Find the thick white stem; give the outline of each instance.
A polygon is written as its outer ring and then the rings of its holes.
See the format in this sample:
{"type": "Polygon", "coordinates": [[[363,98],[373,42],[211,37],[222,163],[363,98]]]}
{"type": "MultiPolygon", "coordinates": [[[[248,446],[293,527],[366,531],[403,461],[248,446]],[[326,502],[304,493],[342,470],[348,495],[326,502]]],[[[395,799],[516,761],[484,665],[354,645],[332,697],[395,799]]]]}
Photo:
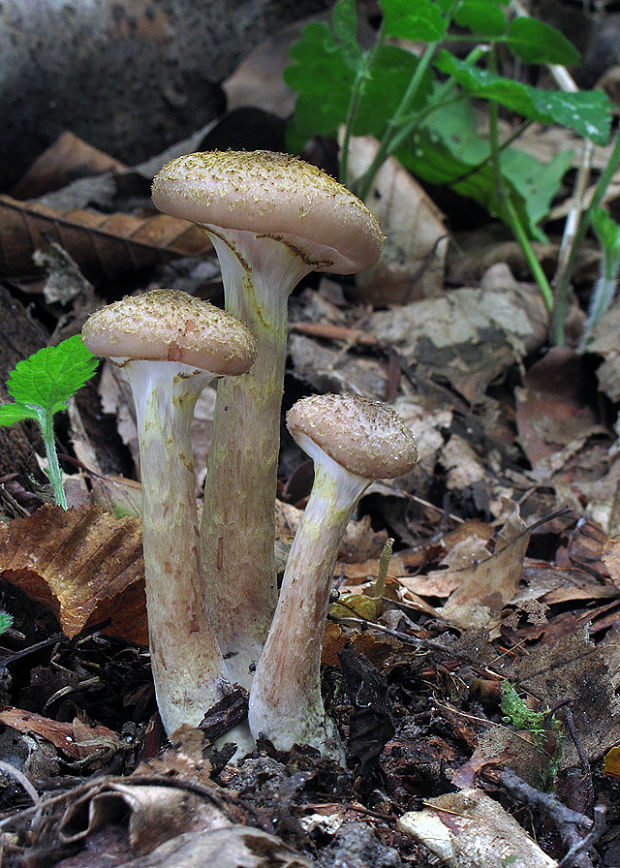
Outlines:
{"type": "Polygon", "coordinates": [[[276,603],[277,594],[274,552],[274,514],[280,434],[280,419],[286,352],[288,296],[300,279],[314,267],[289,245],[270,237],[257,238],[253,233],[206,228],[220,260],[227,310],[243,322],[257,338],[257,353],[251,372],[219,383],[214,419],[214,436],[209,456],[200,536],[202,562],[207,584],[207,595],[213,625],[232,679],[250,690],[253,678],[251,669],[261,654],[276,603]]]}
{"type": "Polygon", "coordinates": [[[190,429],[195,403],[200,392],[212,377],[181,363],[133,360],[124,365],[135,399],[140,452],[143,511],[143,541],[151,662],[158,706],[165,730],[169,735],[183,724],[198,726],[207,710],[223,697],[230,685],[224,663],[207,612],[203,577],[200,569],[194,470],[190,436],[190,429]]]}
{"type": "Polygon", "coordinates": [[[343,764],[344,754],[333,722],[327,717],[322,699],[320,672],[322,639],[327,615],[333,570],[346,525],[357,502],[369,482],[345,471],[324,455],[315,460],[315,483],[290,552],[276,611],[263,654],[258,665],[250,697],[249,724],[254,737],[263,732],[279,749],[288,750],[295,744],[310,744],[343,764]]]}

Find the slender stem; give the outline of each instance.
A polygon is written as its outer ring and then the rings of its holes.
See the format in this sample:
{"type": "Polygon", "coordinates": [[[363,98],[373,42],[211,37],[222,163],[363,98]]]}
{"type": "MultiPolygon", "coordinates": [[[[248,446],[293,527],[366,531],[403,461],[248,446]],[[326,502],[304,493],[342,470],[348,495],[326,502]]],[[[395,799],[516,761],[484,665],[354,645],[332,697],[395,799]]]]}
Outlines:
{"type": "Polygon", "coordinates": [[[593,196],[589,206],[582,216],[574,236],[571,249],[566,266],[556,289],[556,303],[554,312],[553,331],[554,342],[558,345],[562,345],[564,341],[564,333],[569,284],[573,273],[577,256],[590,225],[592,211],[599,206],[620,162],[620,132],[617,132],[611,154],[595,188],[593,196]]]}
{"type": "Polygon", "coordinates": [[[276,604],[277,593],[274,549],[276,488],[280,433],[280,418],[286,356],[287,304],[290,291],[312,267],[280,241],[240,231],[208,231],[219,257],[225,289],[226,308],[251,330],[257,339],[257,353],[251,372],[219,383],[214,418],[214,434],[209,456],[201,528],[201,552],[211,619],[233,681],[249,689],[252,682],[252,668],[260,656],[276,604]]]}
{"type": "Polygon", "coordinates": [[[374,45],[364,56],[364,61],[362,65],[357,71],[354,83],[351,92],[345,123],[345,129],[340,156],[339,177],[344,186],[348,185],[348,162],[351,136],[352,137],[359,108],[372,65],[379,49],[382,45],[384,40],[382,27],[374,45]]]}
{"type": "Polygon", "coordinates": [[[67,502],[63,484],[62,475],[56,448],[53,420],[53,415],[40,407],[35,407],[43,438],[48,466],[47,471],[57,505],[67,511],[67,502]]]}
{"type": "Polygon", "coordinates": [[[294,743],[313,745],[326,754],[342,761],[342,750],[333,724],[326,715],[321,694],[320,672],[322,639],[325,626],[334,567],[343,534],[355,504],[368,482],[345,472],[326,456],[315,462],[315,479],[312,491],[290,551],[276,611],[263,654],[258,665],[250,698],[249,723],[254,736],[263,733],[280,749],[290,749],[294,743]]]}
{"type": "MultiPolygon", "coordinates": [[[[490,101],[489,108],[489,140],[496,192],[498,202],[503,205],[510,228],[520,245],[536,281],[547,309],[551,312],[553,308],[553,294],[546,276],[533,250],[531,243],[509,193],[506,189],[501,168],[500,156],[498,122],[498,104],[490,101]]],[[[493,49],[488,53],[489,65],[495,72],[495,53],[493,49]]]]}
{"type": "Polygon", "coordinates": [[[354,186],[354,191],[363,202],[367,197],[374,178],[393,148],[393,140],[402,122],[409,112],[409,107],[415,96],[439,43],[435,42],[428,44],[417,65],[415,72],[410,81],[398,107],[388,122],[384,133],[380,141],[378,150],[370,164],[354,186]]]}
{"type": "Polygon", "coordinates": [[[140,452],[143,512],[143,541],[151,662],[159,710],[166,732],[170,734],[183,724],[195,726],[201,722],[206,711],[224,696],[230,687],[222,656],[207,614],[203,576],[200,568],[194,469],[190,433],[194,406],[199,394],[212,376],[206,373],[196,374],[191,367],[180,363],[133,360],[124,365],[135,399],[140,452]]]}

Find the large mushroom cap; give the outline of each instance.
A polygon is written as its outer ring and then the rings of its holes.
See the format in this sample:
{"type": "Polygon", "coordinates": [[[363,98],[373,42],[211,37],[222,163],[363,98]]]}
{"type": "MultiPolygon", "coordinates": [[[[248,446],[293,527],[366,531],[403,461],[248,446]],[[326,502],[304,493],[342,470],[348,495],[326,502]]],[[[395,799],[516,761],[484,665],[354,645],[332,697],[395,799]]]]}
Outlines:
{"type": "Polygon", "coordinates": [[[251,367],[256,352],[255,339],[248,329],[234,317],[209,303],[195,298],[182,291],[166,289],[156,289],[137,296],[129,296],[102,308],[89,317],[82,330],[82,338],[88,349],[95,355],[115,358],[177,361],[219,375],[236,375],[244,373],[251,367]]]}
{"type": "Polygon", "coordinates": [[[350,472],[366,479],[394,478],[410,471],[417,461],[417,451],[412,432],[392,408],[381,403],[354,394],[336,394],[316,395],[299,400],[287,414],[287,425],[295,440],[304,434],[336,462],[350,472]]]}
{"type": "Polygon", "coordinates": [[[151,195],[155,206],[163,212],[207,226],[249,231],[282,239],[298,249],[304,257],[315,261],[316,269],[346,274],[361,271],[375,264],[381,251],[383,235],[377,221],[359,199],[329,175],[316,167],[290,155],[265,151],[244,152],[212,151],[179,157],[166,164],[154,179],[151,195]]]}

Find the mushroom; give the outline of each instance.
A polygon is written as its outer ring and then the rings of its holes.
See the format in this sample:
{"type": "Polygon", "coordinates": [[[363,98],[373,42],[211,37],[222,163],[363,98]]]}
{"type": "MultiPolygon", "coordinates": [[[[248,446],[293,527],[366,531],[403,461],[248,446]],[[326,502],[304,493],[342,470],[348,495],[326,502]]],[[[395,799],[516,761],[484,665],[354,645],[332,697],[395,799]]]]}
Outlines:
{"type": "Polygon", "coordinates": [[[128,297],[102,308],[89,317],[82,330],[83,342],[93,354],[106,357],[125,371],[135,400],[141,469],[144,564],[151,661],[158,708],[167,735],[183,724],[198,726],[207,710],[231,690],[229,677],[209,618],[200,563],[194,470],[190,431],[195,403],[202,389],[215,377],[240,375],[250,369],[256,347],[251,333],[232,316],[181,291],[157,289],[136,297],[128,297]]]}
{"type": "Polygon", "coordinates": [[[245,323],[257,338],[257,355],[251,373],[219,385],[214,418],[214,434],[208,464],[201,532],[201,551],[215,630],[234,681],[250,688],[252,666],[260,655],[277,600],[274,548],[274,512],[287,331],[287,298],[301,278],[313,270],[349,274],[371,267],[380,255],[383,237],[377,222],[360,200],[323,171],[292,156],[264,151],[251,152],[215,151],[182,156],[165,165],[153,181],[152,198],[158,210],[195,222],[208,234],[219,257],[227,310],[245,323]]]}
{"type": "Polygon", "coordinates": [[[250,696],[249,725],[255,738],[260,734],[269,738],[278,749],[289,750],[295,743],[312,745],[326,755],[343,762],[342,747],[334,724],[326,715],[321,694],[320,676],[321,648],[335,563],[346,526],[360,497],[374,479],[398,477],[410,471],[418,458],[412,432],[392,409],[384,404],[351,394],[329,395],[307,397],[297,402],[287,414],[288,428],[300,447],[313,459],[315,476],[312,491],[291,548],[273,621],[263,653],[257,667],[250,696]]]}

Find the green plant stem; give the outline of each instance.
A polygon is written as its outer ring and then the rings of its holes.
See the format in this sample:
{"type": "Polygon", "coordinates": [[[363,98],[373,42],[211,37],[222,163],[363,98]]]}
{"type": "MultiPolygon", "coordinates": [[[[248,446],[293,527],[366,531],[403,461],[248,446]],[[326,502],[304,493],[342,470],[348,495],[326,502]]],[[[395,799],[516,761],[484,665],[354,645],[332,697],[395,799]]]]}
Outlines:
{"type": "Polygon", "coordinates": [[[53,423],[53,416],[42,408],[35,407],[44,442],[48,465],[47,474],[50,481],[57,505],[67,511],[67,503],[62,480],[62,472],[60,467],[55,443],[55,439],[53,423]]]}
{"type": "Polygon", "coordinates": [[[611,181],[620,163],[620,132],[617,132],[611,154],[597,184],[590,204],[583,214],[576,230],[567,263],[561,281],[556,289],[554,315],[552,326],[552,332],[554,343],[559,346],[564,345],[564,335],[569,285],[574,270],[576,259],[590,224],[592,211],[599,206],[611,181]]]}
{"type": "Polygon", "coordinates": [[[383,30],[380,29],[377,39],[373,47],[366,53],[363,66],[357,72],[353,86],[346,116],[344,134],[340,157],[339,174],[340,180],[344,185],[348,185],[348,163],[350,143],[361,101],[369,75],[369,71],[373,63],[378,50],[383,43],[383,30]]]}
{"type": "Polygon", "coordinates": [[[406,91],[396,111],[387,123],[386,129],[380,142],[378,150],[370,164],[362,175],[353,186],[354,191],[363,201],[367,198],[370,188],[377,173],[387,157],[394,149],[393,141],[409,111],[409,107],[417,92],[423,78],[430,64],[439,42],[428,43],[424,54],[420,59],[415,72],[410,81],[406,91]]]}
{"type": "MultiPolygon", "coordinates": [[[[498,124],[498,103],[490,102],[489,107],[489,136],[490,152],[498,201],[503,206],[511,230],[519,243],[538,286],[545,305],[550,312],[553,310],[553,294],[546,276],[533,250],[529,239],[510,197],[505,188],[501,169],[498,124]]],[[[493,48],[489,53],[489,65],[495,72],[495,54],[493,48]]]]}

